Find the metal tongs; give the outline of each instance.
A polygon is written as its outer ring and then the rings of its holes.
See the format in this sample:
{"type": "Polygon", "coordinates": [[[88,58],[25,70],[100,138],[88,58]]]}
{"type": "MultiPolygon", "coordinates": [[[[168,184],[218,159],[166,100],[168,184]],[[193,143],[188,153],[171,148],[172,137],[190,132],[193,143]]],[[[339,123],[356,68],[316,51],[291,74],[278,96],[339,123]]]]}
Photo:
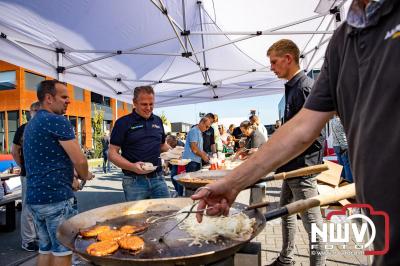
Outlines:
{"type": "Polygon", "coordinates": [[[152,216],[146,219],[146,223],[151,224],[155,223],[161,220],[165,220],[176,216],[180,214],[188,214],[185,216],[185,220],[191,213],[197,213],[201,211],[193,211],[194,207],[198,204],[198,202],[194,202],[189,211],[178,211],[170,215],[160,217],[152,216]]]}
{"type": "MultiPolygon", "coordinates": [[[[158,240],[159,242],[163,242],[165,243],[164,239],[166,235],[167,235],[171,232],[183,222],[192,214],[201,213],[205,211],[213,208],[214,207],[210,207],[200,210],[198,210],[194,211],[195,206],[200,202],[196,201],[198,202],[194,202],[188,211],[179,211],[173,214],[161,217],[155,217],[153,216],[146,219],[146,223],[152,224],[158,222],[158,221],[168,219],[172,217],[176,217],[178,215],[183,214],[187,214],[180,221],[175,224],[172,228],[165,232],[163,234],[158,240]]],[[[202,187],[197,190],[204,189],[204,187],[203,187],[202,187]]]]}

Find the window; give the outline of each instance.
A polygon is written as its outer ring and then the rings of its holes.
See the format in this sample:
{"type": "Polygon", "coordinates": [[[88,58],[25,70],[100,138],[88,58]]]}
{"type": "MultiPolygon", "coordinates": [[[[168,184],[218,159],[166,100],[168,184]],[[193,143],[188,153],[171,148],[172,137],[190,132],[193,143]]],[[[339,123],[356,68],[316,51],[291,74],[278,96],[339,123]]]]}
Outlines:
{"type": "Polygon", "coordinates": [[[108,97],[104,96],[103,104],[107,106],[111,106],[111,101],[110,97],[108,97]]]}
{"type": "Polygon", "coordinates": [[[127,110],[130,112],[132,112],[133,108],[133,105],[131,104],[127,104],[127,110]]]}
{"type": "Polygon", "coordinates": [[[112,121],[110,120],[104,120],[103,123],[103,131],[107,131],[106,130],[110,131],[111,129],[112,121]]]}
{"type": "Polygon", "coordinates": [[[11,90],[16,88],[16,71],[2,71],[4,72],[0,72],[0,91],[3,90],[11,90]]]}
{"type": "Polygon", "coordinates": [[[5,119],[5,114],[4,112],[0,112],[0,152],[4,153],[5,151],[5,119]]]}
{"type": "Polygon", "coordinates": [[[77,86],[73,86],[74,90],[74,99],[76,100],[83,101],[84,99],[84,89],[81,88],[77,86]]]}
{"type": "Polygon", "coordinates": [[[37,91],[37,86],[38,88],[39,83],[45,80],[45,77],[28,72],[25,72],[25,88],[28,90],[37,91]]]}
{"type": "Polygon", "coordinates": [[[68,118],[73,128],[75,135],[77,134],[77,117],[73,116],[69,116],[68,118]]]}
{"type": "Polygon", "coordinates": [[[93,92],[91,92],[91,101],[92,103],[96,103],[102,105],[109,106],[111,105],[110,98],[93,92]]]}
{"type": "Polygon", "coordinates": [[[8,144],[7,149],[10,150],[12,146],[13,139],[18,127],[19,127],[19,112],[17,111],[9,111],[7,112],[8,116],[8,144]]]}
{"type": "Polygon", "coordinates": [[[118,109],[124,110],[124,103],[120,101],[117,100],[117,105],[118,109]]]}
{"type": "Polygon", "coordinates": [[[82,117],[78,117],[77,124],[77,135],[78,143],[82,146],[80,147],[85,147],[86,138],[85,129],[84,131],[85,125],[85,119],[82,117]]]}

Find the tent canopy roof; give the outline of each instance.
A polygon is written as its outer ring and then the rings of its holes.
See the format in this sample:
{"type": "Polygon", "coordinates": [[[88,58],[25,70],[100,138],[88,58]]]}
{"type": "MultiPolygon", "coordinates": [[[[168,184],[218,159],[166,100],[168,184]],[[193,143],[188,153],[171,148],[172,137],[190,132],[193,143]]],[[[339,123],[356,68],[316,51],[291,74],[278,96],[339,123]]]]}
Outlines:
{"type": "MultiPolygon", "coordinates": [[[[131,102],[133,88],[143,85],[155,86],[157,107],[258,96],[283,92],[283,82],[277,79],[266,64],[258,62],[244,52],[238,45],[250,45],[266,47],[282,37],[289,37],[298,43],[303,56],[303,68],[309,70],[321,64],[325,47],[335,26],[334,16],[326,9],[317,14],[312,11],[319,2],[315,0],[299,1],[290,1],[291,8],[295,9],[298,15],[295,19],[287,18],[284,22],[281,17],[284,11],[275,4],[277,10],[267,11],[277,15],[268,19],[262,18],[256,4],[252,5],[253,14],[250,18],[254,20],[258,18],[261,22],[258,29],[224,32],[214,21],[219,11],[224,9],[223,3],[235,6],[235,2],[228,1],[204,2],[193,0],[122,0],[112,4],[106,0],[91,1],[47,0],[28,1],[20,0],[1,0],[0,5],[0,28],[2,35],[0,39],[0,59],[44,74],[122,101],[131,102]],[[282,22],[281,26],[273,24],[277,17],[282,22]],[[313,8],[304,9],[304,2],[313,8]]],[[[281,1],[284,8],[288,1],[281,1]]],[[[237,15],[238,20],[244,19],[237,15]]]]}

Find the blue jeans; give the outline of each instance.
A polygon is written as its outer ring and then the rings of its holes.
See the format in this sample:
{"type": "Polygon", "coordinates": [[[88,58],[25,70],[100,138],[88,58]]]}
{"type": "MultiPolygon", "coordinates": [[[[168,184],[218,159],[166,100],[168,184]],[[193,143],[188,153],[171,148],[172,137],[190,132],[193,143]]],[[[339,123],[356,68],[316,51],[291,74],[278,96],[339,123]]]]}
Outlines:
{"type": "Polygon", "coordinates": [[[122,184],[126,201],[133,201],[146,199],[159,198],[170,198],[169,190],[164,177],[160,172],[157,176],[150,178],[141,175],[131,176],[124,176],[122,184]]]}
{"type": "Polygon", "coordinates": [[[74,203],[74,199],[73,198],[59,202],[39,205],[31,204],[27,205],[32,213],[35,225],[37,229],[37,233],[39,238],[39,254],[48,254],[52,253],[52,255],[57,256],[64,256],[71,255],[72,251],[59,243],[56,234],[58,226],[64,221],[72,217],[79,212],[73,207],[74,203]]]}
{"type": "Polygon", "coordinates": [[[186,172],[193,172],[197,171],[201,169],[201,163],[197,163],[197,162],[192,161],[190,162],[186,165],[186,172]]]}
{"type": "Polygon", "coordinates": [[[176,165],[172,165],[171,168],[171,180],[174,187],[177,192],[178,196],[183,196],[183,190],[184,190],[183,186],[178,183],[175,179],[174,177],[177,175],[178,170],[178,166],[176,165]]]}
{"type": "Polygon", "coordinates": [[[351,183],[353,182],[353,178],[350,166],[350,160],[349,162],[348,152],[346,151],[342,153],[341,154],[341,150],[340,146],[335,146],[333,147],[338,159],[338,163],[343,166],[342,172],[341,175],[347,182],[351,183]]]}

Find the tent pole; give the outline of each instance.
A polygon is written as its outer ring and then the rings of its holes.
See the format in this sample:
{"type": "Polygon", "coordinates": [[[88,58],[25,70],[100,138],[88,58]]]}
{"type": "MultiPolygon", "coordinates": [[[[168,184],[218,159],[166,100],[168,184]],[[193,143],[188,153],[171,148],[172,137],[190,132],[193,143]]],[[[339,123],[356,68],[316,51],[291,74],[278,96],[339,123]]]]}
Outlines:
{"type": "MultiPolygon", "coordinates": [[[[251,72],[254,70],[250,69],[230,69],[214,68],[209,68],[210,71],[214,71],[237,72],[251,72]]],[[[268,67],[264,67],[262,68],[261,68],[255,71],[258,72],[263,72],[267,73],[272,71],[269,70],[262,70],[267,68],[268,67]]]]}
{"type": "MultiPolygon", "coordinates": [[[[316,48],[315,48],[310,60],[308,62],[306,65],[306,66],[305,70],[309,70],[308,69],[313,61],[313,60],[323,40],[326,35],[322,35],[316,47],[318,47],[318,49],[316,48]]],[[[331,20],[327,26],[327,30],[328,29],[330,28],[333,21],[333,19],[331,19],[331,20]]]]}
{"type": "Polygon", "coordinates": [[[329,42],[330,41],[330,37],[321,42],[319,46],[317,46],[302,54],[303,56],[307,56],[308,54],[312,53],[317,49],[318,49],[323,45],[329,42]]]}
{"type": "MultiPolygon", "coordinates": [[[[106,55],[79,63],[66,67],[66,69],[71,69],[71,68],[83,65],[97,61],[116,56],[120,54],[124,54],[132,52],[139,49],[154,45],[171,40],[177,38],[175,37],[176,36],[161,40],[141,45],[137,47],[131,48],[121,51],[116,50],[112,51],[106,50],[77,50],[67,51],[65,52],[72,53],[108,53],[108,55],[106,55]]],[[[180,54],[168,54],[168,56],[175,56],[179,55],[180,57],[180,54]]],[[[143,53],[137,53],[140,54],[145,54],[143,53]]]]}
{"type": "Polygon", "coordinates": [[[176,29],[175,27],[177,24],[169,15],[166,8],[163,3],[162,0],[158,0],[161,6],[161,11],[167,18],[173,30],[174,31],[177,38],[185,53],[187,52],[186,48],[180,37],[180,35],[176,29]]]}
{"type": "Polygon", "coordinates": [[[61,47],[61,49],[57,49],[57,78],[58,80],[63,82],[64,80],[64,76],[63,71],[64,73],[65,69],[63,66],[63,55],[64,51],[61,47]]]}
{"type": "MultiPolygon", "coordinates": [[[[182,9],[183,23],[183,27],[185,33],[187,31],[186,22],[186,15],[185,4],[185,0],[182,0],[182,9]]],[[[188,38],[186,34],[184,37],[184,44],[187,52],[188,49],[187,40],[187,38],[188,38]]]]}
{"type": "MultiPolygon", "coordinates": [[[[121,78],[121,81],[132,82],[140,82],[157,84],[162,83],[180,84],[197,85],[203,85],[203,83],[197,82],[189,82],[173,81],[168,80],[170,79],[164,80],[160,80],[162,81],[156,80],[141,80],[129,79],[125,79],[121,78]]],[[[93,77],[93,74],[86,74],[72,71],[68,71],[68,74],[71,74],[84,76],[93,77]]],[[[109,77],[98,75],[95,77],[106,80],[114,81],[116,80],[115,77],[109,77]]],[[[199,71],[195,71],[197,72],[192,72],[185,75],[181,75],[180,77],[191,75],[191,74],[201,72],[199,71]]],[[[176,78],[178,77],[174,77],[174,79],[176,78]]]]}
{"type": "MultiPolygon", "coordinates": [[[[203,54],[203,61],[205,76],[206,83],[211,83],[211,79],[210,79],[207,67],[206,58],[206,53],[205,51],[201,54],[203,54]]],[[[202,4],[202,2],[201,1],[197,1],[199,12],[199,16],[200,28],[203,33],[203,26],[202,15],[203,15],[201,6],[202,4]]],[[[205,49],[204,40],[204,36],[205,35],[201,34],[201,39],[202,47],[203,51],[205,49]]],[[[214,86],[210,86],[210,90],[211,89],[214,96],[217,96],[215,90],[214,91],[214,86]]]]}
{"type": "MultiPolygon", "coordinates": [[[[32,52],[28,49],[23,46],[13,39],[12,37],[5,35],[6,36],[0,39],[5,40],[10,44],[16,47],[34,58],[52,68],[55,69],[56,67],[49,62],[38,56],[32,52]]],[[[53,51],[54,53],[54,50],[53,51]]]]}
{"type": "Polygon", "coordinates": [[[207,51],[222,47],[227,45],[235,43],[241,41],[256,37],[269,32],[272,32],[285,28],[299,24],[309,21],[325,16],[327,14],[322,14],[320,15],[315,15],[308,18],[303,19],[299,20],[283,25],[279,26],[269,29],[262,31],[259,35],[255,35],[247,36],[230,41],[223,44],[212,47],[205,49],[197,51],[196,53],[202,53],[203,51],[207,51]]]}
{"type": "MultiPolygon", "coordinates": [[[[95,73],[93,73],[85,67],[83,66],[79,66],[79,68],[80,68],[89,74],[94,78],[107,87],[116,94],[117,94],[117,91],[107,83],[103,80],[100,77],[99,79],[95,73]]],[[[64,55],[65,57],[66,58],[73,63],[76,63],[73,59],[66,55],[64,55]]]]}
{"type": "MultiPolygon", "coordinates": [[[[309,39],[306,44],[303,48],[301,52],[300,51],[300,56],[304,54],[303,53],[306,49],[315,35],[313,34],[309,39]]],[[[317,32],[320,28],[326,17],[327,16],[324,16],[319,24],[316,29],[317,32]]]]}
{"type": "Polygon", "coordinates": [[[114,51],[116,52],[96,58],[79,63],[71,65],[70,65],[65,69],[70,69],[75,67],[84,65],[98,61],[102,60],[119,55],[124,54],[134,54],[143,55],[170,56],[181,56],[181,54],[175,53],[155,53],[141,52],[121,51],[114,51]]]}
{"type": "Polygon", "coordinates": [[[313,69],[319,62],[324,60],[324,56],[322,56],[317,60],[315,60],[314,64],[311,66],[309,70],[307,70],[307,74],[313,70],[313,69]]]}
{"type": "Polygon", "coordinates": [[[208,32],[206,31],[190,32],[191,35],[250,35],[254,36],[263,35],[300,35],[313,34],[311,35],[318,34],[333,34],[334,31],[330,31],[326,30],[327,31],[278,31],[270,32],[256,31],[242,32],[238,31],[222,32],[208,32]]]}
{"type": "Polygon", "coordinates": [[[33,47],[49,51],[54,52],[54,48],[52,47],[47,47],[31,43],[30,43],[26,41],[20,40],[13,38],[15,42],[22,44],[23,44],[33,47]]]}
{"type": "MultiPolygon", "coordinates": [[[[157,1],[159,2],[161,6],[158,5],[155,1],[156,0],[150,0],[163,14],[167,14],[167,10],[161,1],[161,0],[157,1]]],[[[171,23],[175,25],[181,32],[183,29],[172,17],[168,16],[170,21],[171,21],[171,23]]]]}
{"type": "MultiPolygon", "coordinates": [[[[176,29],[175,26],[181,31],[183,30],[175,20],[169,16],[167,10],[164,5],[162,1],[163,0],[158,0],[160,6],[155,3],[155,0],[150,0],[167,18],[175,33],[178,40],[182,47],[184,51],[184,52],[188,54],[188,52],[187,48],[183,43],[181,39],[179,34],[176,29]]],[[[189,36],[187,39],[190,45],[193,52],[193,53],[190,54],[195,56],[197,62],[194,64],[197,64],[199,67],[201,71],[202,69],[200,63],[197,58],[195,54],[194,55],[194,50],[193,46],[190,41],[190,40],[189,36]]],[[[206,76],[202,73],[203,76],[205,80],[205,83],[207,83],[207,81],[206,76]]],[[[190,60],[189,56],[188,59],[190,60]]]]}
{"type": "MultiPolygon", "coordinates": [[[[165,39],[159,40],[149,43],[140,45],[140,46],[129,48],[125,50],[122,51],[124,52],[134,51],[136,50],[158,44],[175,39],[177,37],[175,36],[165,39]]],[[[99,54],[104,53],[109,53],[111,54],[116,52],[116,50],[67,50],[66,48],[66,52],[71,53],[95,53],[99,54]]]]}

